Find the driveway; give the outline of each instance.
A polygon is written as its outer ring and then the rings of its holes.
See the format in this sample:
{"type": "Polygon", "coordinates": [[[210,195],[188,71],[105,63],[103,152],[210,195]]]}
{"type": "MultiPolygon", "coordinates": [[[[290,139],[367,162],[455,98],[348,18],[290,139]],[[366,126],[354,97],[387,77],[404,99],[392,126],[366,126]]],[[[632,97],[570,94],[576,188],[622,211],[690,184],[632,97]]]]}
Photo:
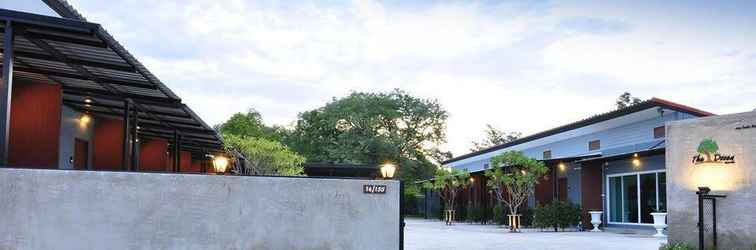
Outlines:
{"type": "Polygon", "coordinates": [[[405,236],[405,249],[411,250],[442,249],[464,249],[468,250],[479,249],[538,249],[542,250],[551,249],[565,249],[628,250],[657,250],[660,244],[667,241],[644,235],[603,232],[598,233],[590,232],[538,232],[508,233],[506,229],[495,226],[461,223],[446,227],[443,222],[436,220],[406,219],[405,236]]]}

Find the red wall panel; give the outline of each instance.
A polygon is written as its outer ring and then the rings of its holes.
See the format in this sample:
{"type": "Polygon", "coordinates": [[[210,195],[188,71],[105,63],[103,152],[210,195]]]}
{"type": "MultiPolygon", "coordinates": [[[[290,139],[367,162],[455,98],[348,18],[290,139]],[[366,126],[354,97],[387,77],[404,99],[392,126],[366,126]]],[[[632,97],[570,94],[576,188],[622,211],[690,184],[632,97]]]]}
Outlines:
{"type": "Polygon", "coordinates": [[[41,82],[18,81],[14,82],[11,99],[11,113],[9,131],[8,165],[12,166],[36,168],[57,168],[59,148],[59,137],[61,121],[61,91],[60,86],[41,82]]]}
{"type": "Polygon", "coordinates": [[[583,225],[587,227],[591,228],[589,211],[599,211],[603,210],[602,187],[602,170],[603,164],[599,161],[594,163],[586,163],[582,164],[581,173],[581,205],[583,212],[583,225]]]}
{"type": "Polygon", "coordinates": [[[123,154],[122,150],[123,136],[123,123],[121,120],[106,118],[101,118],[97,117],[95,124],[93,143],[93,170],[122,170],[122,164],[123,154]]]}
{"type": "Polygon", "coordinates": [[[200,172],[198,171],[193,171],[191,168],[192,162],[191,156],[191,152],[185,151],[181,151],[180,154],[181,159],[180,160],[180,164],[181,164],[180,168],[181,172],[200,172]]]}
{"type": "Polygon", "coordinates": [[[554,182],[556,170],[553,166],[546,166],[549,168],[549,172],[544,177],[540,178],[538,183],[535,188],[535,199],[537,204],[545,204],[549,203],[553,200],[554,196],[554,182]]]}
{"type": "Polygon", "coordinates": [[[165,166],[168,159],[168,155],[166,153],[168,149],[168,145],[167,141],[159,139],[152,139],[154,140],[144,141],[140,144],[140,155],[139,164],[140,171],[149,171],[166,172],[171,170],[165,166]]]}

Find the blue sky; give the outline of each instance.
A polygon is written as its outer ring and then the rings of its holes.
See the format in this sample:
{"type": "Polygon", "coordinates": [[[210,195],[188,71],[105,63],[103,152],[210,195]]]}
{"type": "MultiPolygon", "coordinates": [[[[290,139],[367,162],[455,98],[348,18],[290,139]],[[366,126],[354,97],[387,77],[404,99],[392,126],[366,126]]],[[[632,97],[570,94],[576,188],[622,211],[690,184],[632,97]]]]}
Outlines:
{"type": "MultiPolygon", "coordinates": [[[[90,21],[100,23],[107,29],[209,123],[218,123],[232,114],[253,107],[260,111],[268,123],[286,125],[295,121],[297,113],[321,106],[332,98],[346,95],[351,91],[385,91],[399,87],[421,97],[438,99],[450,113],[448,125],[449,144],[445,147],[457,154],[466,153],[471,141],[482,138],[485,124],[490,123],[504,130],[533,133],[610,110],[616,96],[627,90],[641,98],[659,97],[717,113],[743,112],[756,108],[756,5],[754,1],[624,1],[366,1],[198,1],[194,0],[166,1],[127,0],[123,1],[70,0],[90,21]]],[[[28,5],[22,0],[3,0],[0,7],[28,5]]]]}

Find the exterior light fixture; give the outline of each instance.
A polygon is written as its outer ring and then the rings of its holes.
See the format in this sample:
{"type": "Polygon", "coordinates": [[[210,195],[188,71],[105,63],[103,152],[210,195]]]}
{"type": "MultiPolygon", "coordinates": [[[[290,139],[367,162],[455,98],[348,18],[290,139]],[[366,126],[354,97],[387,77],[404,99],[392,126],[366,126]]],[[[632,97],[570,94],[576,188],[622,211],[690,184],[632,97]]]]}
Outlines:
{"type": "Polygon", "coordinates": [[[212,164],[213,162],[213,167],[216,173],[225,173],[229,162],[228,158],[227,158],[223,156],[214,156],[213,159],[212,164]]]}
{"type": "Polygon", "coordinates": [[[636,152],[633,156],[632,162],[633,166],[638,167],[641,165],[641,161],[638,154],[636,152]]]}
{"type": "Polygon", "coordinates": [[[474,183],[475,179],[473,177],[469,177],[471,178],[469,179],[471,183],[474,183]]]}
{"type": "Polygon", "coordinates": [[[394,164],[390,163],[383,163],[380,169],[381,175],[384,179],[392,179],[394,176],[396,170],[396,166],[394,164]]]}
{"type": "Polygon", "coordinates": [[[88,97],[87,96],[84,100],[85,103],[92,103],[92,99],[88,97]]]}
{"type": "Polygon", "coordinates": [[[565,171],[566,169],[566,165],[564,163],[560,162],[558,165],[558,167],[560,171],[565,171]]]}
{"type": "Polygon", "coordinates": [[[91,116],[85,113],[86,114],[82,114],[79,118],[79,124],[82,128],[87,126],[91,121],[91,116]]]}

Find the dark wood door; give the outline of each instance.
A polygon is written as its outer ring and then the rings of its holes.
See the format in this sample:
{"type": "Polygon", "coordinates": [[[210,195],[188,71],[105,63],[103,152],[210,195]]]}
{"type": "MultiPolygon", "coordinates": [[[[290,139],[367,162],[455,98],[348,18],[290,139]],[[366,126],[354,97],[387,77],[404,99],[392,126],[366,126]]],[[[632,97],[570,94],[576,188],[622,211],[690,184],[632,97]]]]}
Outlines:
{"type": "Polygon", "coordinates": [[[74,161],[73,163],[74,169],[87,169],[88,161],[88,157],[89,145],[88,141],[76,138],[75,140],[74,155],[74,161]]]}
{"type": "Polygon", "coordinates": [[[566,178],[559,178],[558,181],[558,197],[559,201],[567,202],[568,192],[568,179],[566,178]]]}

